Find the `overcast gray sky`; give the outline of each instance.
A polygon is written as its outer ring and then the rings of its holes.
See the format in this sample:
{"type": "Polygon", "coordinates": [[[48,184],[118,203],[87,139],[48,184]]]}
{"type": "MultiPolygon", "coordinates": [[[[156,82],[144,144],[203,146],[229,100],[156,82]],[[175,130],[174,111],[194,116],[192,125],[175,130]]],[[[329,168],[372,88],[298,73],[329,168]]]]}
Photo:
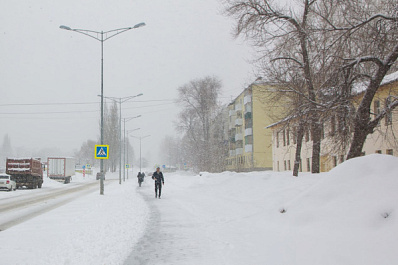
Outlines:
{"type": "MultiPolygon", "coordinates": [[[[172,101],[177,98],[177,88],[193,79],[211,75],[219,77],[223,83],[223,102],[238,95],[246,85],[255,79],[249,61],[251,52],[250,48],[240,40],[233,39],[231,35],[232,21],[221,15],[222,8],[218,0],[121,0],[117,1],[79,0],[60,1],[46,0],[30,0],[9,1],[1,0],[0,17],[0,92],[0,140],[8,132],[13,148],[22,147],[33,150],[45,148],[58,147],[64,152],[56,155],[67,155],[78,149],[85,140],[99,138],[100,100],[97,96],[100,92],[100,42],[80,34],[60,29],[60,24],[74,28],[104,31],[134,25],[144,21],[148,26],[126,32],[104,42],[104,96],[123,97],[144,93],[142,97],[122,105],[123,118],[142,114],[142,118],[129,121],[127,129],[141,128],[136,135],[153,135],[145,140],[145,155],[151,149],[149,160],[153,163],[163,163],[158,160],[156,147],[165,135],[175,135],[173,123],[180,108],[172,101]]],[[[137,153],[139,144],[133,140],[133,145],[137,153]]]]}

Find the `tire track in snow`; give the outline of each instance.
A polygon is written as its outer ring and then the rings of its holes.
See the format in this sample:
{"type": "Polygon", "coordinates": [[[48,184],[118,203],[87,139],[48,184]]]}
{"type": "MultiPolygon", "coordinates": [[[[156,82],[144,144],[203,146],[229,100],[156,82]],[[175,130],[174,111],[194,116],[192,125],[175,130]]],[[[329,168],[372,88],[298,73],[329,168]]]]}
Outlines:
{"type": "Polygon", "coordinates": [[[0,221],[0,232],[26,221],[63,205],[68,203],[77,198],[93,192],[98,185],[97,181],[91,183],[85,184],[80,186],[56,191],[44,194],[45,195],[35,194],[30,197],[22,199],[17,197],[1,202],[0,207],[0,212],[1,216],[0,221]],[[11,199],[15,199],[14,203],[11,199]]]}

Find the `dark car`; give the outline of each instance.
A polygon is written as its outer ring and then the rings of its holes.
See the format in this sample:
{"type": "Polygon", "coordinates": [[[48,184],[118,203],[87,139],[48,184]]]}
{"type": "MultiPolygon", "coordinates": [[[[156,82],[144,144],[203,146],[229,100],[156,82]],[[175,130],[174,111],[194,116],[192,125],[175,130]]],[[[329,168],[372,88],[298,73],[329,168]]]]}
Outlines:
{"type": "Polygon", "coordinates": [[[96,176],[96,180],[99,180],[100,179],[102,174],[103,174],[103,178],[105,181],[105,174],[101,173],[102,172],[97,172],[96,176]]]}

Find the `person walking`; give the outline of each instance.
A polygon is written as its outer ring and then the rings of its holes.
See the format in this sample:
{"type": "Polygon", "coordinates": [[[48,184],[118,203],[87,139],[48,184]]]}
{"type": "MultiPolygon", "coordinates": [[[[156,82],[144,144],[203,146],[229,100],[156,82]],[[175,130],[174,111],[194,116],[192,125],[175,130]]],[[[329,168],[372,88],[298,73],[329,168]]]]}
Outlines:
{"type": "Polygon", "coordinates": [[[144,178],[145,174],[143,172],[139,172],[137,176],[139,185],[141,188],[141,185],[144,180],[144,178]]]}
{"type": "Polygon", "coordinates": [[[160,170],[160,167],[157,167],[155,172],[153,173],[152,178],[153,179],[155,180],[155,198],[157,198],[157,196],[160,200],[161,195],[162,185],[164,185],[164,179],[163,174],[160,170]],[[158,194],[158,189],[159,191],[159,197],[158,194]]]}

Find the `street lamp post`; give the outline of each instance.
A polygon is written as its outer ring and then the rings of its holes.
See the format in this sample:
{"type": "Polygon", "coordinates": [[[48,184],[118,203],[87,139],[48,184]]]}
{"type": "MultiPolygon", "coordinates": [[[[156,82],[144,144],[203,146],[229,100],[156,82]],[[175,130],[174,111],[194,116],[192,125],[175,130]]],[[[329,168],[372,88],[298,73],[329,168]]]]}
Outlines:
{"type": "Polygon", "coordinates": [[[132,137],[140,140],[140,173],[142,169],[142,160],[141,151],[142,147],[141,149],[142,145],[141,146],[142,139],[143,139],[148,137],[152,135],[148,135],[144,136],[136,137],[138,136],[132,136],[132,137]]]}
{"type": "MultiPolygon", "coordinates": [[[[101,42],[101,140],[101,145],[104,145],[103,138],[103,106],[103,50],[103,42],[117,35],[129,30],[134,29],[145,26],[145,23],[139,23],[132,27],[121,28],[108,31],[105,32],[103,31],[100,32],[96,31],[80,29],[73,29],[67,26],[63,25],[60,26],[61,29],[72,31],[82,34],[95,39],[101,42]],[[105,33],[105,38],[103,37],[105,33]]],[[[104,193],[104,176],[103,161],[101,158],[100,163],[100,170],[101,174],[100,183],[100,194],[103,195],[104,193]]]]}
{"type": "MultiPolygon", "coordinates": [[[[122,126],[121,124],[122,116],[121,112],[122,108],[122,103],[123,103],[133,98],[144,95],[141,93],[139,94],[134,96],[130,96],[121,98],[113,97],[105,97],[103,98],[109,99],[115,102],[119,103],[119,112],[120,116],[119,121],[119,132],[120,150],[120,157],[119,155],[120,160],[119,167],[119,184],[121,184],[121,179],[122,161],[122,126]]],[[[140,117],[140,115],[138,116],[132,118],[136,118],[140,117]]]]}
{"type": "MultiPolygon", "coordinates": [[[[125,141],[126,134],[125,125],[126,121],[129,121],[133,119],[141,117],[141,115],[139,115],[137,116],[128,118],[124,118],[124,143],[125,141]]],[[[126,155],[125,150],[126,152],[125,147],[125,143],[124,146],[124,159],[123,161],[125,166],[126,162],[126,155]]],[[[123,170],[123,181],[125,181],[125,170],[123,170]]],[[[120,157],[121,159],[121,156],[120,157]]]]}
{"type": "MultiPolygon", "coordinates": [[[[136,128],[136,129],[124,131],[127,133],[127,138],[125,136],[124,140],[125,154],[125,164],[127,164],[129,160],[128,155],[129,152],[127,143],[126,139],[129,139],[128,136],[129,132],[134,132],[132,131],[140,130],[140,128],[136,128]],[[126,157],[126,145],[127,147],[127,160],[126,157]]],[[[127,170],[127,180],[128,178],[128,168],[127,170]]]]}

